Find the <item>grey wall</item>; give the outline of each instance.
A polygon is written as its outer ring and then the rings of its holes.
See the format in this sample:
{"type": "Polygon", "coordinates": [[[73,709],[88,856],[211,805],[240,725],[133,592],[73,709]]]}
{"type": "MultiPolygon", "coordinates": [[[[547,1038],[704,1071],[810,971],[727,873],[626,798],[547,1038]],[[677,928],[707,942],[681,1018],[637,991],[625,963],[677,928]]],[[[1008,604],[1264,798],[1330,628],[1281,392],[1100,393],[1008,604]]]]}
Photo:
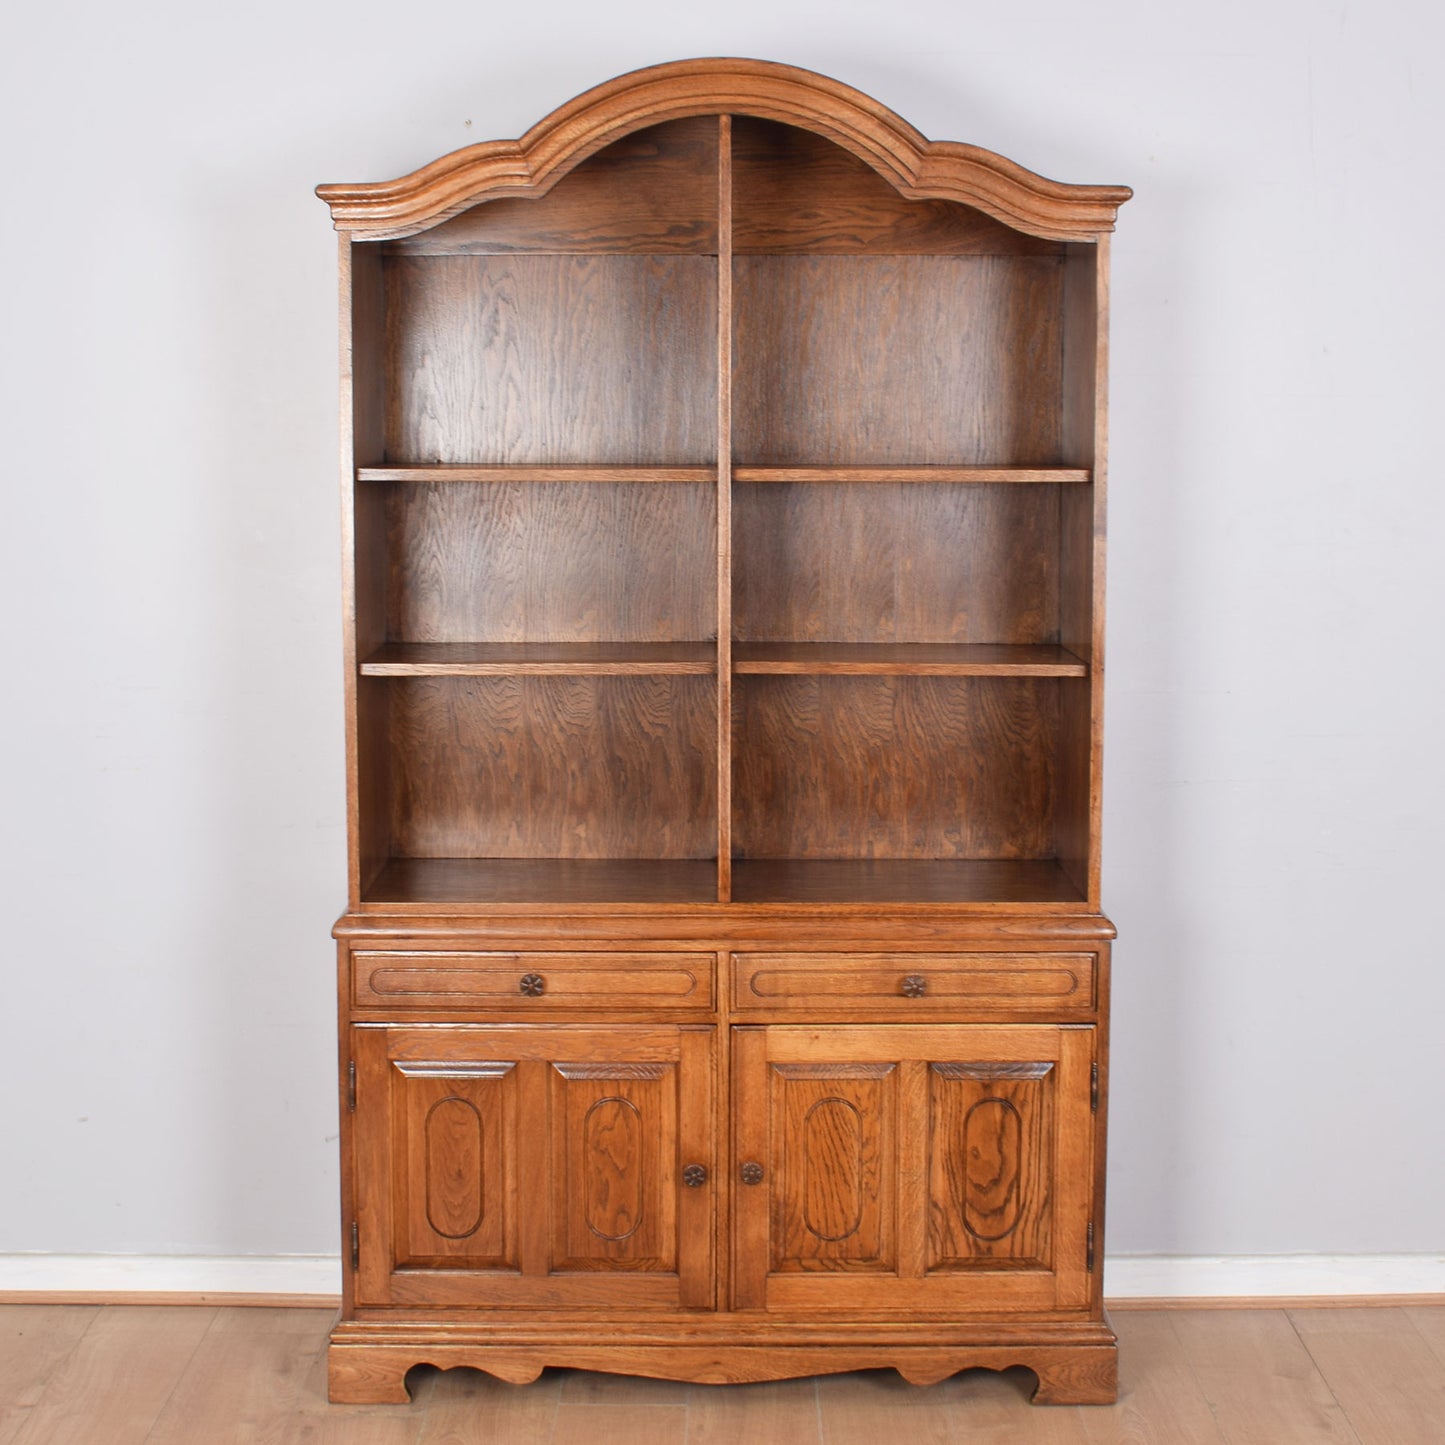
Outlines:
{"type": "Polygon", "coordinates": [[[872,93],[932,136],[976,141],[1061,180],[1133,184],[1117,238],[1105,900],[1119,923],[1110,1252],[1389,1252],[1445,1249],[1438,1038],[1445,979],[1434,916],[1441,878],[1441,354],[1439,6],[1246,0],[1177,5],[736,0],[726,7],[258,1],[246,7],[89,2],[18,11],[3,54],[3,471],[5,1034],[0,1064],[8,1187],[0,1191],[0,1250],[282,1253],[336,1248],[330,925],[344,898],[334,417],[334,242],[315,182],[389,177],[470,141],[514,134],[588,85],[642,64],[699,54],[757,55],[819,69],[872,93]]]}

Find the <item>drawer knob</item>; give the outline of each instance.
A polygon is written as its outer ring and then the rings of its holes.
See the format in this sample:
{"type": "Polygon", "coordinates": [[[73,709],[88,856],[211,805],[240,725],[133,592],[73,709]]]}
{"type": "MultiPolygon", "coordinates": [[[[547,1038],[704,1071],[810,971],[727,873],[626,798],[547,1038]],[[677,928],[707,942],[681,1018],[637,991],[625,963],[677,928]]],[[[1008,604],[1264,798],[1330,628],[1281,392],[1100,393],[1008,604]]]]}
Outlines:
{"type": "Polygon", "coordinates": [[[918,998],[926,995],[928,985],[925,975],[911,974],[903,978],[901,985],[901,991],[904,996],[911,998],[918,998]]]}
{"type": "Polygon", "coordinates": [[[542,995],[545,988],[545,980],[543,976],[537,973],[528,973],[519,980],[519,990],[523,995],[534,997],[542,995]]]}
{"type": "Polygon", "coordinates": [[[706,1167],[700,1164],[690,1164],[684,1168],[682,1175],[684,1184],[691,1188],[700,1187],[707,1183],[708,1173],[706,1167]]]}
{"type": "Polygon", "coordinates": [[[762,1165],[756,1162],[748,1161],[741,1166],[740,1175],[742,1182],[746,1185],[752,1186],[761,1183],[764,1177],[764,1170],[762,1165]]]}

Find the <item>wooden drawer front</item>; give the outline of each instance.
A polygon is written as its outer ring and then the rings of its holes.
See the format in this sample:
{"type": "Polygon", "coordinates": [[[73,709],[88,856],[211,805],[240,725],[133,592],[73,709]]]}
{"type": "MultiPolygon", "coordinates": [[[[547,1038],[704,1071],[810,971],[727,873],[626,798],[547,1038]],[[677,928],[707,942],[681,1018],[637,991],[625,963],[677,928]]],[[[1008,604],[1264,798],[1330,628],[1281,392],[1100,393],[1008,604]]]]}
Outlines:
{"type": "Polygon", "coordinates": [[[427,952],[355,952],[352,958],[353,1004],[358,1008],[387,1010],[428,1009],[511,1011],[528,1014],[587,1009],[711,1010],[715,956],[709,953],[573,952],[427,952]]]}
{"type": "Polygon", "coordinates": [[[814,1017],[925,1018],[941,1014],[1030,1012],[1057,1017],[1091,1014],[1095,1006],[1095,955],[1087,953],[1014,954],[994,953],[808,953],[733,955],[734,1008],[737,1013],[804,1014],[814,1017]]]}

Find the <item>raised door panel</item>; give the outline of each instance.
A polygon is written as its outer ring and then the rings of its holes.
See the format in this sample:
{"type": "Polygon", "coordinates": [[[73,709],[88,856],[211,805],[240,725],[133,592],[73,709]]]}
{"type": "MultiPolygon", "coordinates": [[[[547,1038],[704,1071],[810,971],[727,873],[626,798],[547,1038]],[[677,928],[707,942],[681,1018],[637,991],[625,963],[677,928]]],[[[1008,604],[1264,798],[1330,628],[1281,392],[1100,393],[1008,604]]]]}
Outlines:
{"type": "Polygon", "coordinates": [[[1088,1244],[1094,1163],[1090,1086],[1095,1031],[1083,1026],[878,1026],[833,1028],[747,1027],[734,1029],[735,1246],[733,1296],[737,1308],[785,1311],[835,1308],[877,1312],[938,1309],[957,1314],[1086,1309],[1096,1293],[1088,1244]]]}
{"type": "Polygon", "coordinates": [[[712,1030],[706,1027],[472,1026],[449,1027],[354,1028],[356,1075],[357,1304],[447,1307],[710,1307],[712,1303],[713,1160],[711,1154],[712,1030]]]}
{"type": "Polygon", "coordinates": [[[897,1070],[892,1063],[777,1064],[773,1068],[770,1128],[778,1153],[774,1176],[770,1266],[773,1272],[834,1271],[887,1271],[896,1267],[894,1208],[896,1166],[895,1105],[897,1070]]]}

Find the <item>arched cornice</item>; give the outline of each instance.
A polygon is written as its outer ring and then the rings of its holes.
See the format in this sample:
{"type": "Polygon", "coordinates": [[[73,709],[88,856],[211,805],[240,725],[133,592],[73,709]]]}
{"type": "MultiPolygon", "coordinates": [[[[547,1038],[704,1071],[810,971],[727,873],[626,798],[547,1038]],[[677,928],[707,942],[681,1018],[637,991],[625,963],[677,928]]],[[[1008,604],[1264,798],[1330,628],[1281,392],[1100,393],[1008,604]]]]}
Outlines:
{"type": "Polygon", "coordinates": [[[573,167],[606,145],[642,127],[689,116],[722,112],[755,116],[812,130],[853,152],[910,199],[946,199],[973,206],[1016,230],[1054,240],[1085,239],[1113,229],[1117,208],[1132,195],[1127,187],[1072,185],[1046,179],[997,154],[966,144],[930,141],[892,111],[853,88],[814,73],[775,63],[734,59],[699,59],[661,65],[633,72],[593,88],[545,117],[518,140],[485,142],[458,150],[394,181],[321,185],[316,192],[330,207],[335,227],[360,239],[387,239],[414,234],[489,198],[543,194],[573,167]]]}

